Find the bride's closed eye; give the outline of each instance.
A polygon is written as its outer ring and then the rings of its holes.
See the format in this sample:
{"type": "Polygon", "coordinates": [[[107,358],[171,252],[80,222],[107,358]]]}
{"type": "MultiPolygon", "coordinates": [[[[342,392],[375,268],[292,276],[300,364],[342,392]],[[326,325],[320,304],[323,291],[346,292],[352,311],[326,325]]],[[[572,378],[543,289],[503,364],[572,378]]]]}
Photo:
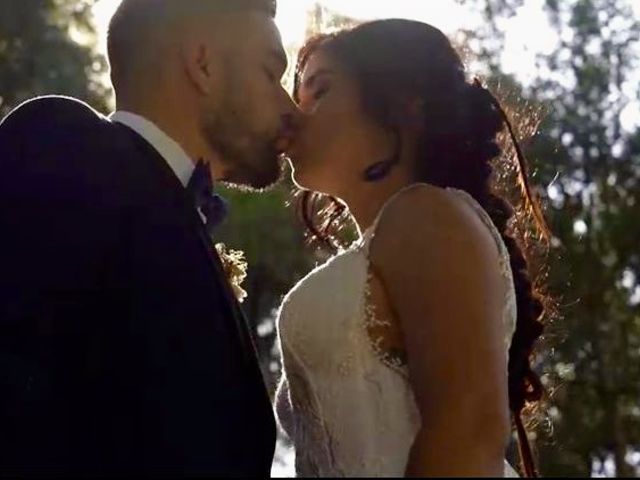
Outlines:
{"type": "Polygon", "coordinates": [[[333,70],[325,68],[320,68],[315,73],[308,75],[302,83],[302,91],[301,100],[299,105],[302,110],[309,112],[313,111],[317,107],[317,102],[324,98],[329,91],[331,86],[329,79],[334,74],[333,70]]]}
{"type": "Polygon", "coordinates": [[[318,104],[326,95],[330,89],[330,85],[322,85],[312,90],[310,89],[306,94],[302,96],[300,100],[298,105],[301,110],[306,112],[311,113],[317,108],[318,104]]]}
{"type": "Polygon", "coordinates": [[[327,84],[324,86],[318,87],[314,93],[313,92],[312,98],[314,101],[318,101],[322,98],[329,92],[330,88],[327,84]]]}

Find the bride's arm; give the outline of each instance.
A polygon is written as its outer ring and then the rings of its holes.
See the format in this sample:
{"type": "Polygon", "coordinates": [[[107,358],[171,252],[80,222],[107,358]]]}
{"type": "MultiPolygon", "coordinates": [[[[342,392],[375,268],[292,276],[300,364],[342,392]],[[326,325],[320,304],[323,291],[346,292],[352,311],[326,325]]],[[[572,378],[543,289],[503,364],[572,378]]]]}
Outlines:
{"type": "Polygon", "coordinates": [[[470,207],[443,190],[432,188],[409,191],[391,205],[380,223],[372,248],[371,260],[384,279],[392,302],[398,313],[408,357],[410,379],[422,419],[422,426],[415,440],[406,469],[406,476],[503,476],[504,452],[510,429],[508,405],[506,358],[502,320],[505,290],[499,267],[499,255],[494,239],[470,207]]]}

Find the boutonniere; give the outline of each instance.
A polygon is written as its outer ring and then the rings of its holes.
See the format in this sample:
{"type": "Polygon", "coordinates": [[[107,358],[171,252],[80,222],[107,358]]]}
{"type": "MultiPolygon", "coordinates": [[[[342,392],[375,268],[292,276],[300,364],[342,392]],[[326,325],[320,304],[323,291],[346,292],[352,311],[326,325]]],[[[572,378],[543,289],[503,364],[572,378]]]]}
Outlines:
{"type": "Polygon", "coordinates": [[[241,283],[246,279],[248,266],[243,251],[228,249],[224,243],[217,243],[215,248],[220,258],[226,276],[238,301],[242,303],[247,296],[247,292],[241,287],[241,283]]]}

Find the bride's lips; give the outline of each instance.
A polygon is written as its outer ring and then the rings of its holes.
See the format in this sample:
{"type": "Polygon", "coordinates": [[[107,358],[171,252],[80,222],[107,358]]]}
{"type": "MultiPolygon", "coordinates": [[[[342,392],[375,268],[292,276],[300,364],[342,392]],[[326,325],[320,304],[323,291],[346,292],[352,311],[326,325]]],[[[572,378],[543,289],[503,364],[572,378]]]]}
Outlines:
{"type": "Polygon", "coordinates": [[[299,156],[299,147],[298,149],[295,142],[291,142],[288,146],[286,152],[285,150],[285,154],[291,161],[295,161],[299,156]]]}
{"type": "Polygon", "coordinates": [[[297,138],[291,137],[287,137],[279,139],[276,144],[276,148],[279,154],[285,155],[287,157],[291,160],[295,160],[295,159],[299,154],[300,146],[297,138]]]}
{"type": "Polygon", "coordinates": [[[292,140],[290,137],[281,137],[275,141],[275,148],[278,153],[278,154],[282,154],[287,152],[287,151],[290,147],[292,140]]]}

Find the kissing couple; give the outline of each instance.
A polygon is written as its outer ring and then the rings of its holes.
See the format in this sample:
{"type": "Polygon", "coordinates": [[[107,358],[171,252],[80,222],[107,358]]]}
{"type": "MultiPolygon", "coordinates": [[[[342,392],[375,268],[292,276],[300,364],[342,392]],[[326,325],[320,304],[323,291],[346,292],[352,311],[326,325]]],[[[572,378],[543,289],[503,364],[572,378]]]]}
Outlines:
{"type": "Polygon", "coordinates": [[[468,79],[461,59],[446,36],[431,25],[409,20],[378,20],[311,39],[299,53],[292,93],[281,86],[288,63],[275,22],[275,0],[123,0],[109,25],[108,52],[117,110],[105,117],[72,97],[47,96],[26,101],[0,123],[0,266],[0,472],[4,475],[49,474],[87,475],[106,474],[269,477],[276,438],[276,417],[294,445],[298,476],[515,476],[515,470],[503,459],[513,428],[518,435],[522,474],[536,476],[535,464],[525,429],[524,407],[541,400],[542,387],[529,359],[543,328],[544,305],[529,276],[525,250],[513,235],[514,209],[499,194],[493,168],[514,161],[525,204],[542,236],[549,233],[528,179],[526,165],[505,110],[481,81],[468,79]],[[292,288],[279,309],[278,337],[284,372],[273,404],[266,390],[247,323],[212,243],[227,206],[214,189],[217,182],[260,191],[278,182],[289,162],[309,237],[333,252],[333,256],[292,288]],[[506,159],[496,136],[507,128],[518,154],[506,159]],[[353,219],[360,235],[356,243],[346,244],[339,231],[353,219]]]}

